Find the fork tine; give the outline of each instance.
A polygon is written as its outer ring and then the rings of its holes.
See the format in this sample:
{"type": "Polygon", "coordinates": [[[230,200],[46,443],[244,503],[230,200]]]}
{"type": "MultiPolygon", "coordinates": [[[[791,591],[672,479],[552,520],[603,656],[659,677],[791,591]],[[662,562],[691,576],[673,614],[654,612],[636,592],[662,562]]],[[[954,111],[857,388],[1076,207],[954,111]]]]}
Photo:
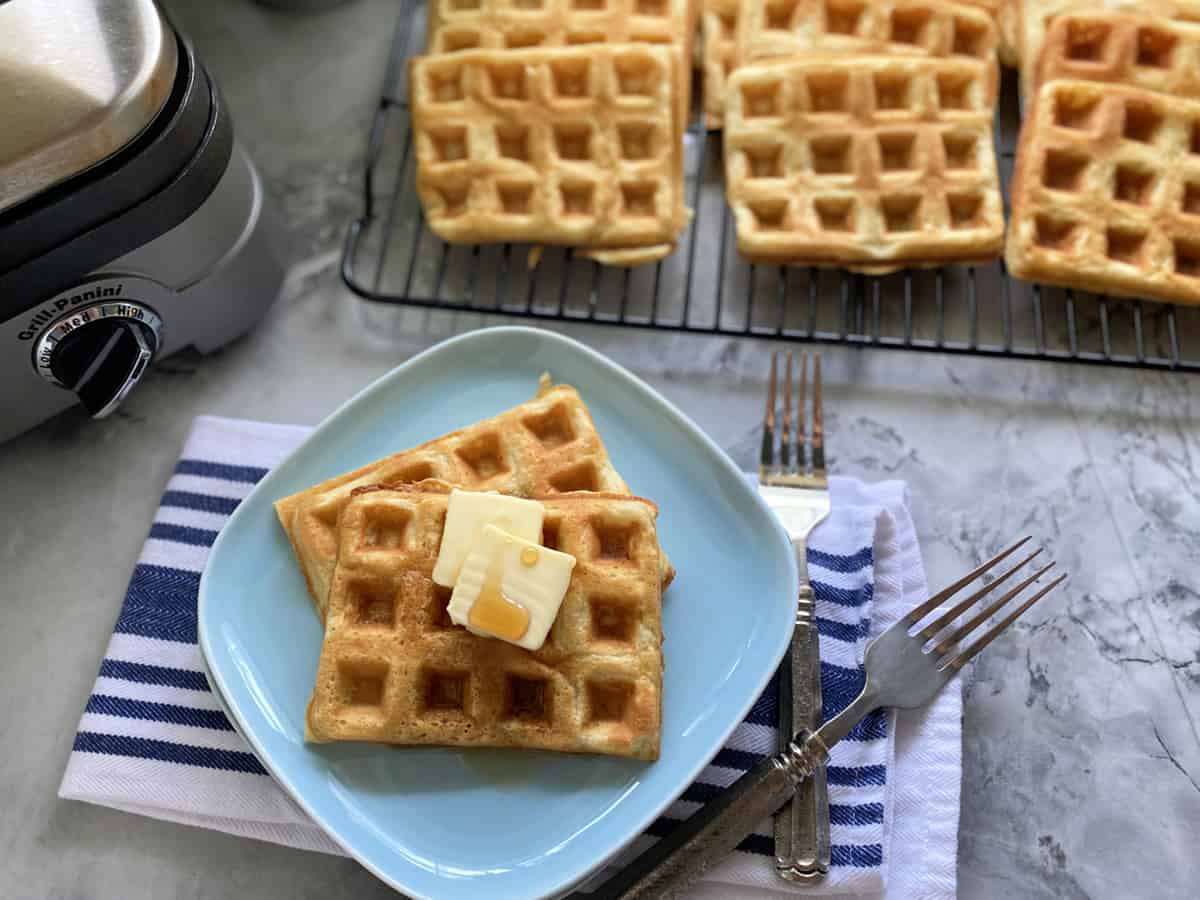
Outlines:
{"type": "Polygon", "coordinates": [[[995,601],[973,617],[965,624],[947,636],[934,648],[933,652],[940,656],[946,653],[956,644],[1002,608],[1011,600],[1017,596],[1044,574],[1054,567],[1055,563],[1051,562],[1026,578],[995,601]]]}
{"type": "Polygon", "coordinates": [[[920,632],[927,638],[932,638],[965,611],[970,608],[979,600],[993,590],[1001,585],[1044,551],[1040,547],[1008,570],[952,608],[933,622],[924,627],[920,632]]]}
{"type": "Polygon", "coordinates": [[[784,473],[790,472],[791,466],[791,406],[793,353],[788,351],[786,358],[783,394],[783,409],[782,430],[780,442],[781,468],[784,473]]]}
{"type": "Polygon", "coordinates": [[[799,386],[797,402],[796,447],[796,461],[798,474],[806,474],[808,462],[808,429],[806,416],[807,400],[807,381],[808,361],[807,352],[801,351],[800,358],[799,386]]]}
{"type": "Polygon", "coordinates": [[[922,603],[909,612],[905,618],[911,625],[919,621],[932,610],[939,606],[947,599],[1013,553],[1022,546],[1031,540],[1031,536],[1027,536],[988,561],[982,564],[960,579],[922,603]]]}
{"type": "Polygon", "coordinates": [[[774,351],[772,355],[763,428],[762,444],[760,454],[760,478],[764,479],[774,467],[774,434],[776,401],[777,355],[774,351]]]}
{"type": "Polygon", "coordinates": [[[812,431],[812,462],[814,471],[818,476],[823,476],[825,471],[825,460],[823,438],[823,415],[821,365],[821,356],[819,352],[814,354],[814,366],[813,387],[814,401],[812,431]]]}
{"type": "Polygon", "coordinates": [[[945,668],[960,669],[987,646],[1007,627],[1037,602],[1066,580],[1068,576],[1064,573],[1037,592],[1001,621],[994,626],[977,641],[968,648],[962,651],[947,663],[945,668]]]}

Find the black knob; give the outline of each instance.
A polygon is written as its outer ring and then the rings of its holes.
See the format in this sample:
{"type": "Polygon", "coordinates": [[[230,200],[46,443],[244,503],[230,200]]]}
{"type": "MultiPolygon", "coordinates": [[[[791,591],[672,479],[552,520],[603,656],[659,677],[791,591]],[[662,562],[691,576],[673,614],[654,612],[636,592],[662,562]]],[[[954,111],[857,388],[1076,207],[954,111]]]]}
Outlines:
{"type": "Polygon", "coordinates": [[[84,408],[94,417],[103,417],[113,410],[140,378],[153,356],[157,341],[152,331],[140,322],[112,316],[81,325],[63,336],[54,347],[49,362],[50,371],[57,382],[75,392],[84,408]]]}

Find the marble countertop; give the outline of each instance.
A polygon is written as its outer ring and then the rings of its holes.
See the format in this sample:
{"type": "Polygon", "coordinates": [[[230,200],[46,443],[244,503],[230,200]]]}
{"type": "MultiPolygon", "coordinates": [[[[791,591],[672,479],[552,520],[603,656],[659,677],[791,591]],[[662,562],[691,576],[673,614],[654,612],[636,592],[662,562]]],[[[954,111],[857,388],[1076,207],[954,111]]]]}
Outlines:
{"type": "MultiPolygon", "coordinates": [[[[1068,588],[1035,609],[969,673],[966,689],[959,879],[962,898],[1195,897],[1200,867],[1200,379],[1165,374],[834,348],[825,351],[828,444],[838,473],[908,481],[931,586],[946,583],[1020,533],[1035,533],[1072,577],[1068,588]]],[[[305,16],[274,12],[240,0],[168,0],[166,5],[222,85],[241,137],[257,161],[292,237],[293,270],[280,301],[252,335],[207,358],[185,352],[159,364],[113,418],[94,423],[71,411],[0,447],[0,588],[7,617],[0,635],[0,785],[0,895],[10,897],[386,897],[389,891],[357,864],[57,799],[56,791],[80,714],[160,493],[194,415],[205,413],[315,424],[353,391],[423,347],[481,322],[476,318],[369,312],[340,285],[335,268],[344,225],[358,207],[358,174],[396,9],[393,0],[359,0],[329,13],[305,16]]],[[[561,329],[607,353],[655,385],[747,468],[754,463],[768,342],[653,334],[580,326],[561,329]]]]}

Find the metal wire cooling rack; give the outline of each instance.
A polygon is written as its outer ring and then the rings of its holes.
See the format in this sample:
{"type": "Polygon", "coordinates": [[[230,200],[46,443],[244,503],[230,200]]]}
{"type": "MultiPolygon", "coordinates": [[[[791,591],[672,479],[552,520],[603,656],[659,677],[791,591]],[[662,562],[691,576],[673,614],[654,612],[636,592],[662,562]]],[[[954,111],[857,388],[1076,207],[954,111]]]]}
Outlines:
{"type": "MultiPolygon", "coordinates": [[[[404,0],[366,157],[363,214],[350,225],[343,252],[342,276],[349,289],[367,301],[432,309],[731,336],[763,336],[777,339],[1200,372],[1200,308],[1120,300],[1010,280],[1001,263],[904,271],[878,278],[839,271],[746,264],[736,252],[730,211],[724,201],[720,136],[695,126],[688,131],[684,186],[695,216],[674,253],[660,263],[631,270],[602,267],[561,248],[546,248],[537,266],[529,269],[527,245],[448,246],[426,229],[414,185],[415,160],[407,106],[407,59],[424,48],[424,0],[404,0]]],[[[997,153],[1006,195],[1020,118],[1014,80],[1007,71],[997,118],[997,153]]]]}

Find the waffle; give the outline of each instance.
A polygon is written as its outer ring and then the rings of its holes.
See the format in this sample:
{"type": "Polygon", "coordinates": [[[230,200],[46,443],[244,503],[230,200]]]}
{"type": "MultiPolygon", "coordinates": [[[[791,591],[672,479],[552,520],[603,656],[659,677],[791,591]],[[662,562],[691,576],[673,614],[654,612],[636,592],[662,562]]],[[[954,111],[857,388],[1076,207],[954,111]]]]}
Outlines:
{"type": "MultiPolygon", "coordinates": [[[[629,43],[671,45],[679,46],[685,66],[690,64],[696,26],[696,11],[691,0],[531,0],[525,5],[508,0],[434,0],[428,6],[427,51],[430,55],[460,52],[475,49],[499,50],[629,43]]],[[[686,124],[690,105],[691,78],[685,76],[679,96],[681,126],[686,124]]]]}
{"type": "Polygon", "coordinates": [[[741,0],[701,0],[702,66],[703,108],[706,128],[721,129],[724,119],[726,83],[729,76],[737,66],[737,24],[741,0]]]}
{"type": "Polygon", "coordinates": [[[997,87],[996,66],[969,60],[894,55],[885,57],[804,57],[742,66],[731,79],[725,131],[726,191],[735,215],[739,250],[751,261],[843,266],[873,273],[950,261],[979,261],[997,256],[1003,239],[1003,211],[993,147],[992,113],[997,87]]]}
{"type": "Polygon", "coordinates": [[[516,49],[622,43],[681,44],[689,54],[695,26],[695,14],[690,0],[530,0],[526,4],[509,0],[433,0],[428,4],[427,53],[440,54],[473,49],[516,49]]]}
{"type": "Polygon", "coordinates": [[[685,223],[680,108],[683,63],[678,47],[601,44],[578,48],[483,50],[414,58],[411,65],[412,119],[417,149],[417,189],[431,230],[447,242],[475,244],[512,241],[579,246],[587,250],[628,250],[672,243],[685,223]]]}
{"type": "MultiPolygon", "coordinates": [[[[326,602],[336,557],[336,522],[353,489],[367,485],[411,483],[435,476],[467,490],[495,490],[520,496],[544,495],[589,490],[628,494],[628,488],[611,463],[587,409],[574,388],[566,385],[550,386],[546,378],[535,398],[499,415],[349,472],[276,502],[277,515],[292,544],[320,619],[326,619],[326,602]]],[[[674,572],[664,569],[664,581],[669,581],[674,572]]]]}
{"type": "Polygon", "coordinates": [[[1184,97],[1200,98],[1200,26],[1133,14],[1072,12],[1055,17],[1048,30],[1037,68],[1037,82],[1041,84],[1057,79],[1073,79],[1117,83],[1184,97]]]}
{"type": "Polygon", "coordinates": [[[994,63],[999,33],[992,15],[981,8],[939,0],[829,0],[742,0],[738,18],[737,57],[740,64],[812,51],[866,53],[921,53],[938,57],[960,57],[994,63]]]}
{"type": "Polygon", "coordinates": [[[1037,65],[1044,45],[1047,29],[1055,16],[1071,11],[1121,11],[1153,16],[1172,21],[1200,21],[1200,2],[1196,0],[1011,0],[1016,9],[1017,47],[1020,64],[1022,98],[1027,108],[1030,104],[1037,87],[1037,65]]]}
{"type": "Polygon", "coordinates": [[[1061,80],[1044,84],[1022,129],[1012,185],[1012,218],[1006,252],[1008,268],[1015,277],[1103,293],[1200,304],[1200,103],[1123,85],[1061,80]]]}
{"type": "Polygon", "coordinates": [[[544,542],[578,558],[560,612],[542,649],[532,652],[452,626],[445,610],[450,591],[435,587],[431,577],[446,512],[448,486],[428,482],[406,491],[371,489],[356,493],[341,513],[338,559],[329,600],[329,615],[315,685],[306,720],[306,741],[356,740],[404,744],[506,747],[609,754],[651,760],[658,757],[661,725],[661,600],[659,551],[655,531],[656,506],[647,500],[614,494],[579,493],[545,499],[544,542]]]}
{"type": "MultiPolygon", "coordinates": [[[[886,34],[892,30],[887,15],[896,6],[908,7],[900,13],[901,24],[907,12],[916,26],[918,43],[936,45],[942,38],[932,38],[933,33],[948,34],[953,49],[952,27],[939,23],[928,30],[920,20],[924,8],[932,19],[944,20],[964,6],[984,11],[994,23],[1001,21],[1001,0],[960,0],[956,3],[916,0],[906,3],[869,3],[865,0],[827,0],[823,4],[812,0],[789,0],[765,4],[758,0],[702,0],[701,22],[702,32],[703,107],[706,127],[720,130],[724,120],[727,78],[743,62],[767,57],[792,55],[798,51],[843,49],[861,52],[903,52],[911,40],[888,44],[886,34]],[[758,48],[749,58],[742,51],[747,42],[758,48]],[[755,21],[747,30],[742,23],[748,15],[755,21]],[[845,29],[866,34],[844,35],[845,29]],[[787,28],[775,27],[779,22],[787,22],[787,28]]],[[[995,23],[977,39],[995,49],[1001,36],[995,23]]],[[[961,32],[975,34],[980,20],[967,12],[961,32]]],[[[976,38],[959,38],[963,47],[974,42],[976,38]]],[[[983,52],[968,54],[985,57],[983,52]]],[[[936,55],[952,55],[945,51],[936,55]]]]}

